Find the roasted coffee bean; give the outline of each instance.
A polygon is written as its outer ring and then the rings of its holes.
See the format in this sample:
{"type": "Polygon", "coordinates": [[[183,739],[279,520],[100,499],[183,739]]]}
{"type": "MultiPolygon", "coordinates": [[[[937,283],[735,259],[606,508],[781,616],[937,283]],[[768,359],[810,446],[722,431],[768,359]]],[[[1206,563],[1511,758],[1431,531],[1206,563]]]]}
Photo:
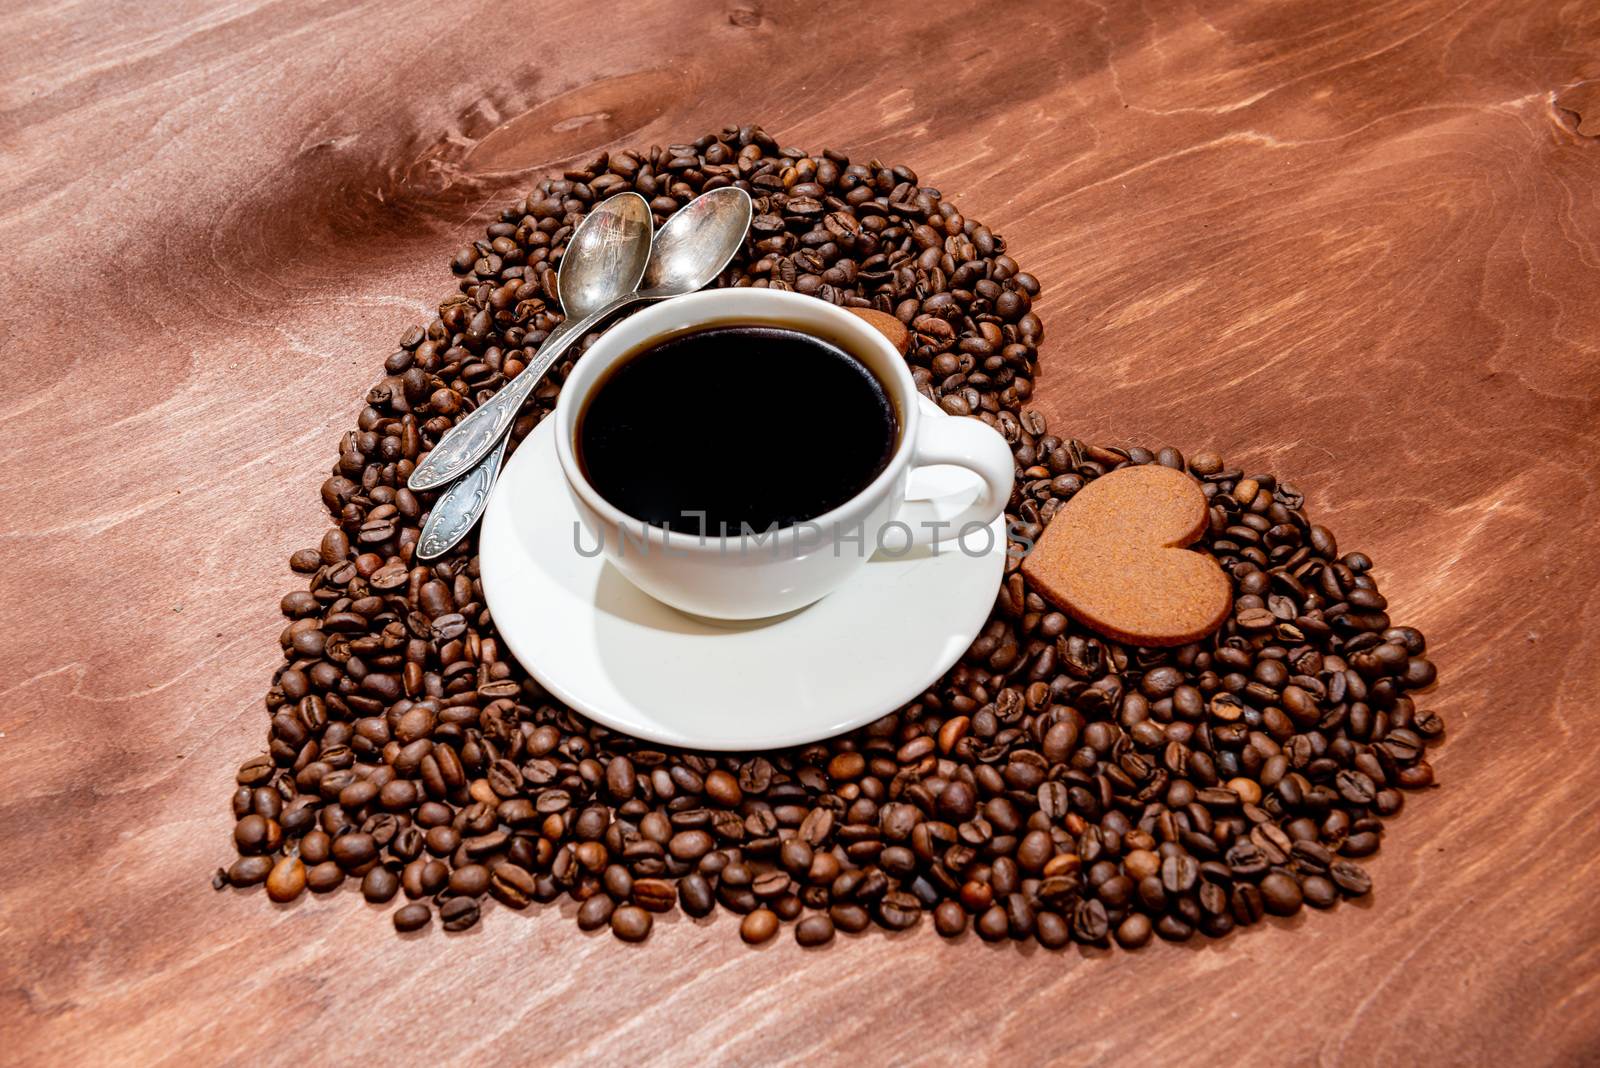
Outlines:
{"type": "Polygon", "coordinates": [[[602,875],[602,883],[607,893],[617,899],[626,900],[632,896],[634,884],[634,878],[627,868],[620,864],[610,864],[605,869],[602,875]]]}
{"type": "MultiPolygon", "coordinates": [[[[1435,677],[1424,635],[1395,621],[1366,556],[1340,553],[1332,533],[1307,518],[1303,494],[1272,476],[1231,467],[1213,453],[1104,447],[1052,433],[1030,404],[1043,325],[1032,309],[1041,286],[1005,252],[1005,242],[901,167],[786,151],[758,128],[742,126],[659,151],[615,151],[534,185],[452,261],[458,288],[390,354],[320,490],[332,521],[318,543],[289,559],[301,582],[281,599],[284,661],[267,694],[268,750],[237,768],[231,805],[238,855],[221,879],[289,897],[359,877],[364,894],[392,895],[395,880],[429,923],[429,897],[458,924],[485,892],[512,908],[569,895],[588,921],[642,939],[656,911],[757,913],[840,929],[911,926],[929,909],[941,935],[975,924],[984,938],[1031,937],[1048,946],[1220,935],[1302,900],[1318,907],[1371,889],[1355,859],[1375,851],[1408,792],[1435,782],[1428,751],[1445,726],[1412,695],[1435,677]],[[909,333],[905,360],[918,388],[949,413],[989,421],[1012,448],[1019,480],[1006,509],[1009,529],[1033,541],[1087,483],[1127,464],[1157,463],[1194,474],[1208,489],[1209,521],[1194,549],[1213,556],[1233,583],[1234,611],[1217,634],[1179,649],[1134,649],[1088,631],[1009,571],[987,623],[957,664],[908,707],[825,743],[742,758],[655,748],[584,721],[553,699],[507,655],[485,606],[474,537],[434,562],[415,554],[427,501],[404,486],[411,467],[461,419],[528,364],[557,322],[556,273],[571,229],[599,198],[632,188],[663,218],[700,190],[732,181],[751,191],[757,210],[750,243],[718,283],[772,287],[893,314],[909,333]]],[[[540,386],[513,432],[512,447],[557,403],[560,374],[540,386]]]]}
{"type": "Polygon", "coordinates": [[[632,897],[635,904],[652,912],[669,912],[677,902],[677,890],[672,882],[663,879],[646,878],[636,880],[633,885],[632,897]]]}
{"type": "Polygon", "coordinates": [[[1163,888],[1170,894],[1182,894],[1192,889],[1199,876],[1199,866],[1197,861],[1187,853],[1175,853],[1170,855],[1162,862],[1160,875],[1163,888]]]}
{"type": "Polygon", "coordinates": [[[1038,912],[1035,923],[1034,935],[1042,946],[1049,949],[1059,949],[1067,945],[1071,938],[1071,929],[1069,923],[1061,914],[1051,911],[1038,912]]]}
{"type": "Polygon", "coordinates": [[[404,932],[416,931],[428,925],[432,919],[432,911],[426,903],[414,902],[403,906],[396,911],[393,916],[393,922],[397,931],[404,932]]]}
{"type": "Polygon", "coordinates": [[[1004,908],[1000,905],[993,905],[983,911],[977,919],[976,928],[979,937],[986,941],[996,941],[1006,938],[1009,932],[1009,922],[1004,908]]]}
{"type": "Polygon", "coordinates": [[[976,792],[964,781],[957,779],[945,785],[938,798],[938,812],[944,818],[954,822],[958,822],[969,819],[975,814],[977,801],[976,792]]]}
{"type": "Polygon", "coordinates": [[[1349,857],[1364,857],[1376,852],[1380,844],[1380,836],[1375,832],[1366,831],[1349,835],[1339,845],[1339,852],[1349,857]]]}
{"type": "Polygon", "coordinates": [[[452,896],[445,899],[439,907],[439,912],[441,923],[445,930],[454,932],[468,929],[477,924],[480,918],[480,906],[474,898],[452,896]]]}
{"type": "Polygon", "coordinates": [[[835,935],[835,926],[830,916],[824,913],[816,913],[803,918],[795,925],[795,939],[801,946],[808,947],[820,946],[832,941],[835,935]]]}
{"type": "Polygon", "coordinates": [[[276,821],[253,813],[246,816],[235,825],[234,837],[238,851],[244,855],[275,852],[281,843],[282,837],[281,827],[276,821]]]}
{"type": "Polygon", "coordinates": [[[935,910],[934,919],[935,928],[939,934],[947,938],[957,937],[966,931],[968,924],[967,913],[957,901],[947,900],[940,903],[935,910]]]}
{"type": "Polygon", "coordinates": [[[770,871],[756,876],[750,886],[751,892],[758,898],[765,901],[770,901],[790,894],[795,886],[792,879],[783,871],[770,871]]]}
{"type": "Polygon", "coordinates": [[[1116,940],[1123,948],[1134,949],[1147,945],[1151,938],[1153,927],[1150,919],[1142,913],[1135,912],[1128,915],[1116,928],[1116,940]]]}
{"type": "Polygon", "coordinates": [[[1344,895],[1352,897],[1360,897],[1370,892],[1372,886],[1370,877],[1362,867],[1349,861],[1336,861],[1329,866],[1328,875],[1344,895]]]}
{"type": "Polygon", "coordinates": [[[1124,870],[1132,879],[1139,880],[1156,875],[1161,871],[1162,861],[1157,854],[1146,849],[1133,849],[1126,854],[1123,861],[1124,870]]]}
{"type": "Polygon", "coordinates": [[[1036,830],[1028,833],[1017,846],[1016,861],[1019,867],[1025,872],[1036,874],[1042,871],[1045,865],[1054,853],[1054,843],[1049,834],[1041,830],[1036,830]]]}
{"type": "Polygon", "coordinates": [[[577,921],[579,928],[586,931],[598,929],[610,923],[616,906],[614,900],[608,894],[597,894],[583,901],[578,910],[577,921]]]}
{"type": "Polygon", "coordinates": [[[361,867],[377,857],[377,846],[372,834],[356,832],[341,835],[332,842],[332,858],[343,868],[348,871],[361,867]]]}
{"type": "Polygon", "coordinates": [[[779,930],[779,922],[775,913],[765,908],[758,908],[745,916],[740,927],[741,938],[748,944],[759,944],[770,940],[779,930]]]}
{"type": "Polygon", "coordinates": [[[710,851],[716,845],[710,834],[701,830],[690,830],[674,835],[667,845],[672,855],[680,860],[691,861],[697,860],[710,851]]]}
{"type": "Polygon", "coordinates": [[[810,811],[800,823],[797,836],[815,849],[822,847],[829,839],[833,832],[836,817],[830,808],[815,808],[810,811]]]}
{"type": "Polygon", "coordinates": [[[1372,779],[1360,771],[1347,769],[1337,773],[1336,786],[1341,797],[1352,805],[1364,806],[1372,803],[1376,795],[1376,789],[1372,779]]]}
{"type": "Polygon", "coordinates": [[[488,891],[490,879],[490,872],[486,866],[474,863],[465,865],[454,870],[451,874],[447,883],[450,894],[476,897],[488,891]]]}
{"type": "Polygon", "coordinates": [[[488,891],[496,900],[512,908],[524,908],[536,899],[536,880],[530,872],[516,863],[506,861],[495,865],[491,870],[488,891]]]}
{"type": "Polygon", "coordinates": [[[306,885],[315,893],[326,893],[337,889],[343,882],[345,875],[338,864],[333,861],[326,861],[309,868],[306,873],[306,885]]]}
{"type": "MultiPolygon", "coordinates": [[[[785,841],[780,849],[780,861],[783,867],[794,875],[804,875],[810,869],[814,854],[811,846],[802,839],[795,838],[785,841]]],[[[913,856],[913,867],[916,862],[913,856]]],[[[880,854],[880,864],[882,859],[880,854]]]]}
{"type": "Polygon", "coordinates": [[[607,767],[606,781],[612,797],[619,802],[625,802],[633,797],[637,788],[637,779],[632,761],[626,755],[620,755],[611,759],[607,767]]]}
{"type": "Polygon", "coordinates": [[[1079,903],[1074,912],[1072,924],[1073,937],[1079,941],[1087,943],[1099,943],[1105,939],[1109,931],[1109,917],[1103,904],[1097,900],[1086,900],[1079,903]]]}
{"type": "Polygon", "coordinates": [[[643,908],[631,905],[625,905],[615,909],[610,918],[610,925],[613,933],[618,939],[629,942],[640,942],[647,938],[653,925],[651,914],[643,908]]]}
{"type": "Polygon", "coordinates": [[[1192,937],[1195,929],[1193,924],[1180,916],[1168,914],[1160,917],[1156,922],[1155,927],[1156,933],[1165,940],[1175,942],[1185,941],[1192,937]]]}
{"type": "Polygon", "coordinates": [[[399,877],[391,870],[380,865],[370,869],[363,878],[361,889],[365,900],[374,903],[385,903],[393,899],[400,889],[399,877]]]}
{"type": "Polygon", "coordinates": [[[711,772],[705,777],[704,787],[707,798],[714,803],[730,809],[738,808],[743,799],[743,793],[736,778],[727,771],[719,769],[711,772]]]}
{"type": "Polygon", "coordinates": [[[1260,922],[1265,912],[1265,908],[1261,893],[1254,884],[1243,884],[1235,887],[1230,898],[1230,909],[1237,924],[1242,926],[1260,922]]]}
{"type": "Polygon", "coordinates": [[[418,859],[408,864],[402,873],[402,886],[408,897],[417,898],[434,894],[445,887],[450,874],[448,866],[439,860],[418,859]]]}
{"type": "Polygon", "coordinates": [[[918,923],[921,916],[921,902],[912,894],[896,891],[892,891],[883,896],[878,905],[878,918],[885,927],[891,930],[906,930],[918,923]]]}
{"type": "Polygon", "coordinates": [[[237,887],[251,886],[265,881],[275,866],[273,858],[258,855],[238,858],[225,872],[225,878],[227,883],[237,887]]]}
{"type": "Polygon", "coordinates": [[[1260,892],[1266,910],[1276,915],[1292,915],[1300,910],[1304,898],[1300,886],[1291,876],[1275,872],[1264,877],[1260,884],[1260,892]]]}
{"type": "Polygon", "coordinates": [[[1337,903],[1339,896],[1338,887],[1327,877],[1313,875],[1302,879],[1300,885],[1305,903],[1315,908],[1326,909],[1337,903]]]}
{"type": "Polygon", "coordinates": [[[300,858],[292,855],[286,855],[276,862],[266,880],[266,888],[269,898],[276,902],[288,902],[299,896],[307,886],[307,870],[300,858]]]}
{"type": "Polygon", "coordinates": [[[691,917],[701,917],[709,915],[715,907],[715,898],[710,884],[705,876],[697,872],[692,872],[678,881],[677,891],[680,907],[691,917]]]}
{"type": "Polygon", "coordinates": [[[1010,933],[1013,938],[1022,939],[1032,934],[1035,926],[1036,914],[1024,895],[1020,893],[1008,894],[1004,905],[1010,933]]]}

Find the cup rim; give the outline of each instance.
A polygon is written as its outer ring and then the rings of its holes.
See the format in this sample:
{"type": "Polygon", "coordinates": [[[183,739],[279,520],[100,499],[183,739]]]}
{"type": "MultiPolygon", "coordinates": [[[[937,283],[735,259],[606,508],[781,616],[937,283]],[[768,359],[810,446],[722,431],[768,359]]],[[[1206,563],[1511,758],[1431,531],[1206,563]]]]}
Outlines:
{"type": "MultiPolygon", "coordinates": [[[[790,546],[806,527],[831,529],[848,520],[853,512],[868,513],[876,500],[889,491],[911,461],[920,411],[916,389],[903,357],[882,334],[859,317],[818,298],[792,292],[750,287],[729,287],[671,297],[613,326],[582,355],[564,384],[554,411],[557,455],[569,488],[606,523],[644,534],[646,543],[679,552],[722,554],[729,542],[762,533],[709,536],[670,531],[625,513],[605,499],[586,478],[577,464],[574,443],[577,411],[605,373],[619,359],[675,329],[670,324],[698,320],[710,324],[713,314],[689,315],[704,305],[749,304],[750,325],[775,325],[806,332],[796,313],[819,317],[862,344],[877,348],[891,371],[894,404],[900,423],[900,440],[881,473],[846,501],[821,515],[780,527],[772,536],[780,549],[790,546]],[[574,400],[571,390],[576,384],[583,396],[574,400]],[[764,320],[759,308],[768,308],[770,317],[764,320]]],[[[723,313],[735,320],[746,312],[735,310],[723,313]]]]}

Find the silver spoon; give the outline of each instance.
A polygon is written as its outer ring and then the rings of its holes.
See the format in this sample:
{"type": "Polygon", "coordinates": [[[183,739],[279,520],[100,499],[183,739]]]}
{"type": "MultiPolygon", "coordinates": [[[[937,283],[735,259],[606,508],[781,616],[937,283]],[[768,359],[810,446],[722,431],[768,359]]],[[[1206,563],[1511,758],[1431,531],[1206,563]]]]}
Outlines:
{"type": "MultiPolygon", "coordinates": [[[[742,247],[754,211],[749,196],[735,187],[724,187],[701,195],[675,213],[655,236],[644,275],[645,289],[623,293],[573,326],[574,333],[547,339],[534,363],[513,381],[520,382],[529,375],[541,378],[562,349],[614,313],[628,307],[693,292],[713,282],[742,247]]],[[[434,559],[456,545],[482,515],[509,442],[509,424],[491,453],[472,468],[436,502],[421,533],[416,552],[419,559],[434,559]]],[[[508,386],[488,404],[506,394],[508,386]]]]}
{"type": "MultiPolygon", "coordinates": [[[[496,401],[516,390],[519,399],[508,409],[513,416],[583,319],[639,287],[649,255],[653,222],[648,202],[634,192],[613,196],[592,209],[571,236],[557,276],[557,297],[567,317],[546,339],[533,363],[494,396],[496,401]]],[[[426,560],[441,556],[462,539],[482,512],[502,464],[510,438],[508,420],[492,450],[434,502],[416,548],[417,557],[426,560]]],[[[430,454],[429,460],[454,439],[465,420],[430,454]]]]}
{"type": "Polygon", "coordinates": [[[694,292],[715,280],[742,247],[753,213],[750,196],[738,187],[724,186],[701,195],[673,214],[655,236],[644,272],[642,289],[626,291],[574,324],[570,332],[546,340],[534,362],[507,386],[454,427],[413,471],[407,482],[411,490],[435,489],[461,474],[492,451],[532,389],[568,347],[609,316],[628,307],[694,292]]]}

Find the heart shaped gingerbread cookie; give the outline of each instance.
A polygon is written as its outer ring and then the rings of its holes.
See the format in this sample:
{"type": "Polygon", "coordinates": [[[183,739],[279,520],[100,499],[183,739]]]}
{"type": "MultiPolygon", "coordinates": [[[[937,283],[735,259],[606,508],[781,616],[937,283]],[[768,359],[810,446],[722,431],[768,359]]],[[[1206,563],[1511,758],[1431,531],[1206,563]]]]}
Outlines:
{"type": "Polygon", "coordinates": [[[1118,469],[1087,484],[1057,513],[1021,566],[1024,575],[1040,594],[1092,629],[1118,640],[1142,646],[1174,646],[1197,640],[1219,627],[1232,606],[1231,583],[1212,557],[1185,549],[1206,531],[1208,503],[1199,483],[1182,471],[1153,464],[1118,469]]]}

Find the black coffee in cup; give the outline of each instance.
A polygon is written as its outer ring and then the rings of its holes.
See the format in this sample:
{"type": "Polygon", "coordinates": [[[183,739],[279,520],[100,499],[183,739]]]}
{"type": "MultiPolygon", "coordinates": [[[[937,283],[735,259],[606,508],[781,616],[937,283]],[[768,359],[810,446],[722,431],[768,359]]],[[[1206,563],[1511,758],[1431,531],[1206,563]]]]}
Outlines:
{"type": "Polygon", "coordinates": [[[898,420],[885,388],[866,366],[835,344],[799,331],[769,326],[731,325],[703,329],[650,346],[620,365],[596,388],[577,425],[577,459],[585,475],[601,496],[627,515],[674,531],[715,536],[785,526],[820,516],[854,497],[885,469],[898,441],[898,420]]]}

